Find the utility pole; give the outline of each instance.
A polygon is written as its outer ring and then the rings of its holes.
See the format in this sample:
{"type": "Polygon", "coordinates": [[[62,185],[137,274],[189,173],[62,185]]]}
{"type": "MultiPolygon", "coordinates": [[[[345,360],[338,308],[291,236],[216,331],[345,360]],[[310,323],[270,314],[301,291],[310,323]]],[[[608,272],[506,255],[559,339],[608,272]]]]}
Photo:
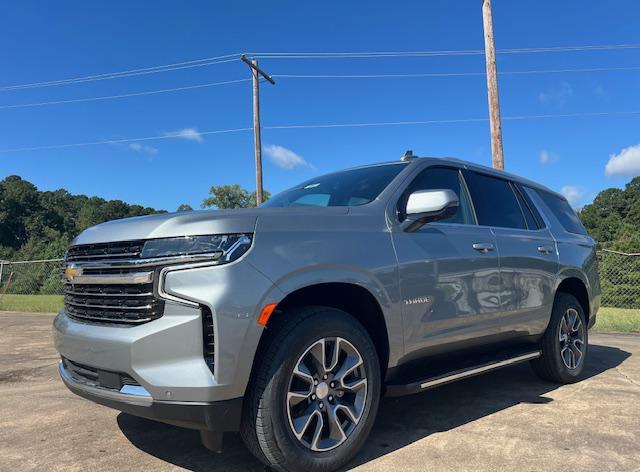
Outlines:
{"type": "Polygon", "coordinates": [[[491,0],[482,0],[482,6],[484,33],[486,61],[486,69],[488,93],[488,101],[490,122],[492,157],[492,163],[494,168],[503,170],[504,168],[502,133],[498,87],[495,46],[492,18],[492,13],[491,0]]]}
{"type": "Polygon", "coordinates": [[[275,81],[261,69],[259,68],[256,59],[248,60],[244,54],[239,58],[250,67],[252,73],[253,91],[253,115],[254,137],[255,155],[256,177],[256,204],[259,205],[263,203],[263,187],[262,168],[261,145],[260,111],[259,94],[259,81],[260,75],[273,85],[275,85],[275,81]]]}

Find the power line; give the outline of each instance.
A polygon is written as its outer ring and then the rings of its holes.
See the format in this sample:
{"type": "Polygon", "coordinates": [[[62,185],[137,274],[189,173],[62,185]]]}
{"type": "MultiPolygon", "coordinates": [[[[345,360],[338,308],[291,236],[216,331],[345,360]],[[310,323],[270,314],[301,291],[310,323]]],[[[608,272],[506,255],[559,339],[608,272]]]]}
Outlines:
{"type": "Polygon", "coordinates": [[[190,90],[209,87],[246,82],[253,80],[247,77],[246,79],[238,79],[219,82],[200,84],[188,86],[164,89],[145,91],[123,94],[106,96],[90,97],[75,99],[61,100],[9,105],[0,105],[0,109],[7,109],[33,107],[52,105],[87,102],[108,100],[150,95],[190,90]]]}
{"type": "Polygon", "coordinates": [[[229,58],[237,54],[230,54],[228,55],[187,61],[171,64],[122,71],[57,80],[13,85],[0,87],[0,91],[8,91],[64,85],[96,81],[101,80],[108,80],[126,77],[159,73],[170,71],[221,64],[238,61],[240,58],[229,58]]]}
{"type": "MultiPolygon", "coordinates": [[[[62,144],[6,149],[0,150],[0,153],[21,152],[25,151],[46,150],[68,148],[80,147],[96,145],[113,144],[118,144],[131,142],[148,141],[155,140],[184,138],[185,137],[183,133],[178,132],[176,133],[167,133],[159,135],[135,138],[131,138],[113,139],[96,141],[79,143],[62,144]]],[[[254,128],[235,128],[233,129],[217,130],[198,132],[199,135],[225,134],[252,130],[254,128]]]]}
{"type": "MultiPolygon", "coordinates": [[[[240,53],[223,55],[148,67],[56,80],[0,86],[0,91],[9,91],[56,86],[89,82],[101,80],[108,80],[127,77],[165,72],[190,68],[207,66],[238,61],[240,53]]],[[[332,59],[402,57],[462,56],[484,54],[484,50],[443,50],[439,51],[395,51],[353,52],[275,52],[247,53],[247,56],[269,59],[332,59]]],[[[593,51],[640,49],[640,44],[619,44],[611,45],[570,46],[550,47],[498,49],[496,53],[505,54],[558,52],[593,51]]]]}
{"type": "MultiPolygon", "coordinates": [[[[305,78],[314,79],[351,78],[355,79],[368,78],[412,78],[435,77],[453,77],[476,76],[484,76],[487,74],[484,72],[462,72],[440,73],[419,73],[397,74],[274,74],[273,77],[280,78],[305,78]]],[[[590,68],[568,69],[525,70],[523,71],[505,71],[499,72],[499,75],[524,75],[533,74],[556,73],[596,72],[613,71],[631,71],[640,70],[639,66],[632,67],[590,68]]]]}
{"type": "MultiPolygon", "coordinates": [[[[183,91],[251,81],[248,77],[247,79],[239,79],[172,88],[103,96],[29,103],[8,105],[0,105],[0,110],[77,103],[110,100],[183,91]]],[[[291,79],[364,79],[387,78],[406,78],[457,77],[486,76],[485,72],[453,72],[449,73],[418,73],[396,74],[275,74],[271,77],[291,79]]],[[[524,75],[554,73],[575,73],[617,71],[635,71],[640,70],[640,65],[631,67],[626,67],[563,69],[530,70],[520,71],[501,71],[498,75],[524,75]]]]}
{"type": "MultiPolygon", "coordinates": [[[[263,126],[263,129],[279,130],[296,129],[350,128],[393,126],[418,125],[485,122],[489,117],[479,117],[477,118],[445,119],[433,120],[359,123],[340,123],[277,125],[263,126]]],[[[62,144],[17,148],[1,149],[0,153],[22,152],[29,151],[57,149],[78,147],[107,144],[117,144],[129,142],[184,138],[184,133],[167,133],[160,135],[135,138],[127,138],[96,141],[80,143],[62,144]]],[[[517,121],[541,119],[589,117],[632,115],[640,115],[640,110],[634,111],[590,112],[584,112],[560,114],[518,115],[503,117],[503,121],[517,121]]],[[[218,130],[198,132],[199,135],[209,135],[253,131],[252,127],[218,130]]]]}
{"type": "MultiPolygon", "coordinates": [[[[256,53],[246,54],[257,58],[268,59],[333,59],[401,57],[467,56],[468,55],[485,55],[484,49],[477,50],[453,50],[431,51],[386,51],[336,52],[272,52],[256,53]]],[[[519,48],[499,49],[495,52],[502,54],[539,53],[554,52],[602,51],[613,50],[640,49],[640,44],[618,44],[613,45],[568,46],[552,47],[519,48]]]]}

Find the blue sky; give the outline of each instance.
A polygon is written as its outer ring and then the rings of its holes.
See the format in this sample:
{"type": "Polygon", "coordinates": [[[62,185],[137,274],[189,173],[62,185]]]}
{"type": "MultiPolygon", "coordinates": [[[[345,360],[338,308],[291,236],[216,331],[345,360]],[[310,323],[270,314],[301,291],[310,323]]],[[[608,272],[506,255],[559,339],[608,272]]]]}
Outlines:
{"type": "MultiPolygon", "coordinates": [[[[302,52],[476,50],[484,48],[480,0],[368,2],[202,2],[178,0],[146,2],[7,2],[0,17],[0,86],[55,80],[160,65],[241,52],[302,52]]],[[[238,61],[217,65],[53,87],[0,91],[0,150],[154,136],[185,131],[182,138],[0,153],[0,178],[16,173],[46,191],[63,187],[70,191],[173,210],[182,202],[198,207],[211,185],[235,183],[254,189],[253,135],[249,132],[202,135],[198,132],[251,127],[251,82],[120,99],[19,108],[1,106],[124,94],[248,78],[247,66],[238,61]]],[[[278,78],[276,86],[261,85],[263,126],[414,121],[486,118],[486,80],[481,76],[354,79],[310,79],[278,78]]],[[[587,203],[603,188],[622,185],[640,172],[640,114],[503,121],[506,169],[565,192],[576,207],[587,203]]],[[[451,156],[491,165],[488,121],[422,125],[263,130],[265,188],[275,193],[314,175],[356,165],[396,159],[408,148],[421,155],[451,156]]],[[[640,17],[640,2],[630,0],[605,3],[580,0],[524,2],[493,0],[497,49],[640,43],[636,19],[640,17]]],[[[503,116],[640,111],[640,70],[501,75],[500,94],[503,116]]],[[[261,66],[271,74],[401,74],[483,72],[483,55],[404,58],[288,60],[262,59],[261,66]]],[[[498,55],[498,72],[541,70],[640,67],[640,49],[498,55]]]]}

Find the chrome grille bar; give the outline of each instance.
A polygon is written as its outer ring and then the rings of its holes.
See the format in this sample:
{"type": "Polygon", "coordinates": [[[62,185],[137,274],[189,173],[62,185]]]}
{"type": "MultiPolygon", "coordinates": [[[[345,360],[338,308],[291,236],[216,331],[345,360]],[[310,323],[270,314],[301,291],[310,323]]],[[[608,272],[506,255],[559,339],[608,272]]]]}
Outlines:
{"type": "Polygon", "coordinates": [[[121,274],[117,273],[78,275],[73,277],[68,283],[74,286],[78,285],[93,284],[147,284],[153,282],[153,271],[147,272],[134,272],[121,274]]]}

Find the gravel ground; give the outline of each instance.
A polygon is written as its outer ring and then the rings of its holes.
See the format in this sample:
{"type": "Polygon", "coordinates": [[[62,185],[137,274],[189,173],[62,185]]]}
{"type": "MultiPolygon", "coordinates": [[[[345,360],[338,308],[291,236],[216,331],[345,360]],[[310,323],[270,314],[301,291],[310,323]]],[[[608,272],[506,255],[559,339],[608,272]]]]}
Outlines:
{"type": "MultiPolygon", "coordinates": [[[[561,387],[539,380],[526,365],[519,365],[408,397],[383,400],[379,416],[367,445],[351,465],[354,470],[381,471],[441,471],[482,470],[555,471],[559,470],[602,471],[640,471],[640,335],[610,334],[592,334],[590,356],[584,380],[576,384],[561,387]]],[[[0,470],[95,471],[147,470],[238,471],[265,470],[246,450],[237,435],[226,436],[224,454],[213,454],[200,445],[198,433],[134,417],[90,403],[68,392],[57,376],[56,366],[58,358],[52,346],[51,329],[52,315],[0,312],[0,426],[0,470]]]]}

